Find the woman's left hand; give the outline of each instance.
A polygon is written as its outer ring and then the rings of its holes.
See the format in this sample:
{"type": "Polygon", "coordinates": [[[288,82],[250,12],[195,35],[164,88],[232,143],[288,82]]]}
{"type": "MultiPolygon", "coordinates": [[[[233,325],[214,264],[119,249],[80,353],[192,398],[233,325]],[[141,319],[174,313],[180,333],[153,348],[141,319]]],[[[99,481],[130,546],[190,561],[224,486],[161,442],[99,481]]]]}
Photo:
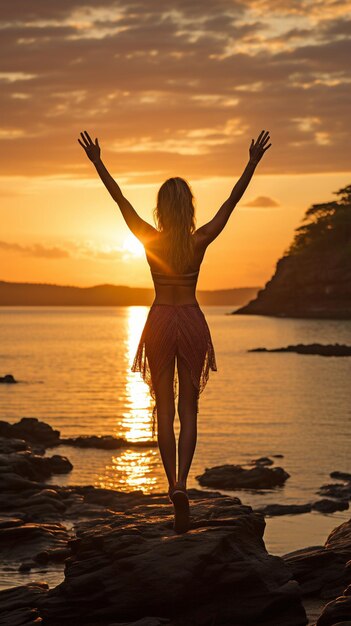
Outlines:
{"type": "Polygon", "coordinates": [[[84,131],[85,135],[81,132],[80,134],[82,138],[84,143],[81,142],[79,138],[78,139],[79,144],[83,147],[89,159],[94,163],[98,162],[100,159],[100,155],[101,151],[97,137],[94,144],[92,140],[87,131],[84,131]]]}

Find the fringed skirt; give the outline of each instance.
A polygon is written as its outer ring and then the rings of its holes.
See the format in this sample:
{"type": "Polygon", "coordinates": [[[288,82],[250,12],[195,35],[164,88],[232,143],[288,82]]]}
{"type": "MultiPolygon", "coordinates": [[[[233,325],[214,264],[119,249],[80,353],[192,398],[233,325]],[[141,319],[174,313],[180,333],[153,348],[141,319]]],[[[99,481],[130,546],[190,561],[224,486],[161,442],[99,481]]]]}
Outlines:
{"type": "MultiPolygon", "coordinates": [[[[205,387],[209,377],[209,370],[217,371],[216,358],[209,328],[198,303],[180,305],[162,304],[152,304],[145,323],[131,369],[132,372],[140,372],[143,379],[148,385],[151,397],[155,402],[152,413],[152,435],[154,439],[157,408],[155,390],[159,376],[176,355],[184,359],[189,369],[192,380],[197,390],[197,413],[199,396],[205,387]]],[[[177,368],[175,367],[173,386],[174,399],[178,394],[178,384],[177,368]]]]}

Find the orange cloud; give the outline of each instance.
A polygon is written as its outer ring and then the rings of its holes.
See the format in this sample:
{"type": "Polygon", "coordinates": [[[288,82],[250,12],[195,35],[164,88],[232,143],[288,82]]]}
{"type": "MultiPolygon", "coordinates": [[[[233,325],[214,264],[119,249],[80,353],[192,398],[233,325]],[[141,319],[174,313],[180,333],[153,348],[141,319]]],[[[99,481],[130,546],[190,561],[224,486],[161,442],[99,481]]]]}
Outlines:
{"type": "Polygon", "coordinates": [[[3,174],[39,176],[73,173],[76,177],[86,177],[90,171],[77,140],[80,131],[86,129],[101,140],[103,155],[110,167],[121,175],[136,171],[142,180],[143,172],[158,171],[160,180],[180,171],[190,177],[227,176],[243,168],[252,136],[269,127],[273,146],[259,171],[268,174],[286,174],[346,171],[348,164],[348,145],[344,137],[349,120],[350,98],[349,59],[350,55],[348,3],[338,0],[310,1],[268,0],[209,0],[204,3],[173,2],[171,11],[161,0],[149,0],[146,11],[144,2],[136,0],[131,8],[121,0],[98,3],[92,0],[61,0],[55,4],[42,0],[32,0],[27,3],[10,2],[4,6],[1,36],[2,55],[0,119],[1,165],[3,174]],[[295,121],[318,118],[318,129],[305,127],[295,121]],[[266,16],[279,13],[284,19],[268,20],[266,16]]]}

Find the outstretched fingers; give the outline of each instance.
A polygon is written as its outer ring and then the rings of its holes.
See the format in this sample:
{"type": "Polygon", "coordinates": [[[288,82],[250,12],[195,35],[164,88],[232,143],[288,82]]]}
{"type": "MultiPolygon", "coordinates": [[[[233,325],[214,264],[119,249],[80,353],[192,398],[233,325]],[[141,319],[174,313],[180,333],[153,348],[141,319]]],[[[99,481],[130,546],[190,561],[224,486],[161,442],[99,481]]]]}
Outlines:
{"type": "Polygon", "coordinates": [[[84,131],[87,137],[90,144],[93,144],[93,142],[90,136],[86,130],[84,131]]]}

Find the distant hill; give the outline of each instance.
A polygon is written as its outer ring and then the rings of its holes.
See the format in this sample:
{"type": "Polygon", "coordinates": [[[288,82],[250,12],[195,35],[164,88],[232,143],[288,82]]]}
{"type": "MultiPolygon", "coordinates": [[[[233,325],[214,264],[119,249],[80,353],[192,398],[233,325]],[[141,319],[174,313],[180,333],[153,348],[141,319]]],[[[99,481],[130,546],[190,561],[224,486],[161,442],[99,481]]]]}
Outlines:
{"type": "MultiPolygon", "coordinates": [[[[64,286],[42,283],[21,283],[0,281],[0,306],[106,306],[151,305],[154,299],[154,290],[150,288],[138,288],[106,284],[89,287],[64,286]]],[[[235,305],[239,306],[245,303],[257,293],[259,287],[245,287],[221,290],[205,290],[197,292],[197,299],[201,305],[235,305]]]]}
{"type": "Polygon", "coordinates": [[[351,319],[351,185],[334,193],[340,198],[330,202],[312,205],[306,212],[302,222],[307,222],[297,228],[294,240],[284,255],[277,263],[274,275],[249,303],[233,312],[233,314],[251,314],[308,318],[351,319]]]}

